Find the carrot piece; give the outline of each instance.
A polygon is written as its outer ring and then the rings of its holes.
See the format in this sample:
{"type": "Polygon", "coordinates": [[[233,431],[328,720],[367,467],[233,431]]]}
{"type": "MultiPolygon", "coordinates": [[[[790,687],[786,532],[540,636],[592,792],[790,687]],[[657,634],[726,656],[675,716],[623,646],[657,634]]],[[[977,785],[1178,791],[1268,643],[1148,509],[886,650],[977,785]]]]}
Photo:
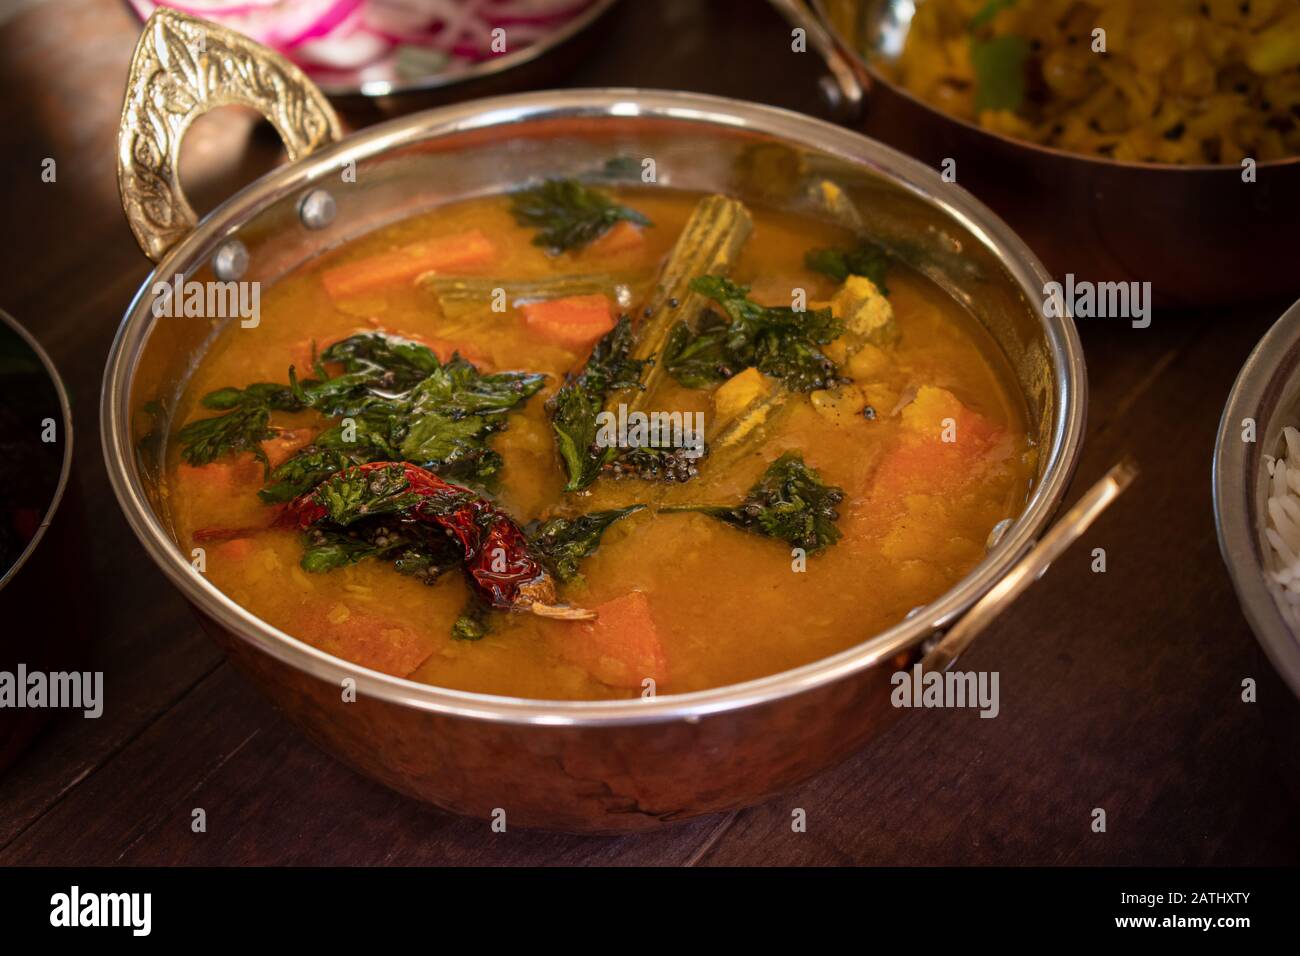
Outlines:
{"type": "Polygon", "coordinates": [[[524,304],[521,311],[527,326],[552,341],[567,348],[578,349],[592,345],[616,325],[609,299],[601,294],[590,294],[524,304]]]}
{"type": "Polygon", "coordinates": [[[626,251],[642,246],[644,239],[641,228],[626,220],[620,220],[588,247],[588,254],[602,255],[626,251]]]}
{"type": "Polygon", "coordinates": [[[313,642],[323,650],[365,667],[397,676],[407,676],[429,657],[437,642],[429,632],[421,633],[398,624],[380,615],[348,607],[342,604],[336,604],[309,614],[302,632],[321,636],[313,642]]]}
{"type": "Polygon", "coordinates": [[[234,562],[241,562],[245,560],[251,555],[253,548],[253,539],[246,537],[238,537],[223,542],[213,549],[216,556],[223,560],[234,562]]]}
{"type": "Polygon", "coordinates": [[[570,662],[587,670],[598,681],[614,687],[639,688],[646,677],[661,683],[668,679],[667,660],[651,614],[648,600],[644,592],[635,590],[596,607],[597,619],[590,624],[561,626],[554,632],[560,654],[570,662]]]}
{"type": "Polygon", "coordinates": [[[260,482],[262,475],[262,465],[249,453],[244,453],[233,459],[216,461],[198,467],[183,463],[178,467],[177,474],[178,481],[192,487],[207,490],[226,492],[232,491],[243,485],[260,482]]]}
{"type": "MultiPolygon", "coordinates": [[[[251,453],[245,452],[231,458],[222,459],[200,466],[181,463],[177,470],[178,481],[193,488],[209,491],[231,492],[251,484],[260,484],[264,474],[264,467],[251,453]]],[[[311,429],[298,429],[282,432],[277,436],[260,443],[272,468],[282,463],[314,438],[316,432],[311,429]]]]}
{"type": "MultiPolygon", "coordinates": [[[[840,527],[849,541],[870,542],[876,554],[893,561],[919,561],[918,567],[932,561],[965,561],[973,542],[956,529],[978,523],[971,516],[979,505],[970,498],[971,489],[1006,467],[1017,447],[1011,435],[975,410],[968,408],[947,389],[922,385],[913,401],[902,409],[900,427],[849,506],[840,527]]],[[[986,528],[1004,516],[994,505],[986,528]]],[[[982,555],[983,534],[974,543],[982,555]]]]}
{"type": "Polygon", "coordinates": [[[336,300],[363,293],[385,286],[412,280],[425,272],[472,268],[485,265],[495,257],[495,248],[489,239],[478,229],[455,235],[426,240],[399,247],[388,252],[324,270],[322,280],[328,294],[336,300]]]}
{"type": "Polygon", "coordinates": [[[261,443],[271,468],[277,467],[314,439],[315,431],[311,429],[284,430],[275,437],[261,443]]]}
{"type": "Polygon", "coordinates": [[[942,388],[922,386],[913,401],[902,410],[899,439],[881,463],[872,480],[871,496],[878,501],[904,498],[910,494],[947,494],[959,489],[982,472],[983,468],[1005,458],[1009,452],[1004,433],[980,414],[966,407],[950,392],[942,388]]]}

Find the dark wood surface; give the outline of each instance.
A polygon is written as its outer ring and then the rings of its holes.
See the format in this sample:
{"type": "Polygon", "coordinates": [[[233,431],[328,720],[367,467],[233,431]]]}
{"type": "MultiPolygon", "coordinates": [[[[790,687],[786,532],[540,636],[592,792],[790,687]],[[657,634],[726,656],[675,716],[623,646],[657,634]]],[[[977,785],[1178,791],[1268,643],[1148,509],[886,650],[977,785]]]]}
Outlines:
{"type": "MultiPolygon", "coordinates": [[[[855,758],[767,805],[635,837],[596,838],[518,831],[494,835],[485,824],[431,811],[363,779],[311,746],[229,668],[129,532],[107,487],[98,436],[98,389],[107,349],[126,305],[150,269],[127,230],[116,193],[114,150],[125,73],[138,28],[117,0],[52,0],[0,28],[0,195],[6,223],[0,250],[0,304],[32,329],[55,357],[73,393],[77,473],[89,516],[83,552],[70,556],[67,589],[46,599],[80,601],[95,619],[97,665],[106,675],[104,716],[56,722],[0,781],[0,864],[298,863],[619,864],[1247,864],[1300,862],[1300,813],[1279,772],[1274,745],[1295,750],[1299,741],[1269,739],[1279,725],[1239,696],[1241,681],[1263,670],[1219,557],[1211,513],[1210,461],[1217,420],[1237,368],[1282,307],[1160,316],[1146,331],[1098,320],[1083,323],[1091,386],[1088,438],[1076,495],[1124,453],[1142,466],[1140,482],[969,652],[968,667],[1000,671],[1003,706],[998,720],[981,720],[972,712],[911,711],[855,758]],[[1091,573],[1088,552],[1105,547],[1108,572],[1091,573]],[[57,159],[57,183],[40,182],[41,160],[57,159]],[[207,810],[207,834],[189,830],[194,807],[207,810]],[[807,810],[807,833],[791,832],[791,809],[807,810]],[[1107,832],[1089,828],[1096,806],[1107,809],[1107,832]]],[[[556,83],[681,88],[753,99],[821,115],[816,59],[789,51],[789,28],[759,0],[636,2],[616,11],[584,64],[556,83]]],[[[237,114],[206,121],[186,153],[187,183],[208,202],[277,162],[275,142],[237,114]]]]}

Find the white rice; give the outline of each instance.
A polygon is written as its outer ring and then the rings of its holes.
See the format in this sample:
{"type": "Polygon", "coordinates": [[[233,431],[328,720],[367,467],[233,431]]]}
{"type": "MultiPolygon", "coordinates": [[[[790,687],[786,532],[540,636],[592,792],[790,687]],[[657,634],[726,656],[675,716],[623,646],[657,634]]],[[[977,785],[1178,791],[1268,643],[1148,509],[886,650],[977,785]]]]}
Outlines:
{"type": "Polygon", "coordinates": [[[1270,478],[1265,535],[1272,548],[1269,575],[1277,586],[1275,592],[1281,612],[1293,629],[1300,631],[1300,430],[1289,426],[1284,429],[1285,457],[1262,456],[1270,478]]]}

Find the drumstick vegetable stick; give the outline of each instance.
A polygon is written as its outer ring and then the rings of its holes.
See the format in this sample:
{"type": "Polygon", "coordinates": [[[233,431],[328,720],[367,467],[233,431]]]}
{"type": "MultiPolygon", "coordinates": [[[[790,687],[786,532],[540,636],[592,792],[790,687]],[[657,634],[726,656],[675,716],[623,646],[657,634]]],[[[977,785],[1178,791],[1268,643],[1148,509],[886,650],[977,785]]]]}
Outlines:
{"type": "Polygon", "coordinates": [[[708,298],[691,288],[691,281],[702,275],[727,275],[752,231],[752,218],[742,203],[721,195],[710,195],[698,203],[676,243],[658,282],[634,327],[635,339],[631,359],[646,363],[639,391],[618,390],[608,398],[606,408],[615,408],[619,402],[627,402],[630,411],[650,408],[665,375],[662,354],[671,329],[680,320],[691,326],[709,304],[708,298]]]}

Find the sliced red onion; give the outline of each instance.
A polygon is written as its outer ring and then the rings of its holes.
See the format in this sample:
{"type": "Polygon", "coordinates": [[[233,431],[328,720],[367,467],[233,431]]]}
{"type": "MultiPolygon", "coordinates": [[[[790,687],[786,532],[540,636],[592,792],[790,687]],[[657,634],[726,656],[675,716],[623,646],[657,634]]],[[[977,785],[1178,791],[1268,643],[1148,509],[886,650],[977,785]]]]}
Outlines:
{"type": "Polygon", "coordinates": [[[223,24],[260,43],[282,51],[309,39],[326,35],[341,24],[350,14],[362,7],[364,0],[276,0],[269,2],[254,0],[237,0],[231,3],[223,3],[218,0],[192,0],[157,2],[132,0],[132,5],[146,18],[157,6],[166,6],[191,15],[223,24]]]}
{"type": "Polygon", "coordinates": [[[358,9],[328,35],[309,40],[296,46],[294,50],[295,58],[304,64],[342,70],[355,70],[375,61],[388,53],[394,44],[387,38],[370,30],[366,24],[362,9],[358,9]]]}
{"type": "Polygon", "coordinates": [[[496,29],[506,29],[507,53],[524,48],[589,6],[592,0],[161,0],[128,0],[142,18],[147,18],[157,6],[166,6],[228,26],[311,67],[338,70],[357,70],[394,53],[395,47],[417,47],[476,62],[496,56],[492,46],[496,29]]]}

